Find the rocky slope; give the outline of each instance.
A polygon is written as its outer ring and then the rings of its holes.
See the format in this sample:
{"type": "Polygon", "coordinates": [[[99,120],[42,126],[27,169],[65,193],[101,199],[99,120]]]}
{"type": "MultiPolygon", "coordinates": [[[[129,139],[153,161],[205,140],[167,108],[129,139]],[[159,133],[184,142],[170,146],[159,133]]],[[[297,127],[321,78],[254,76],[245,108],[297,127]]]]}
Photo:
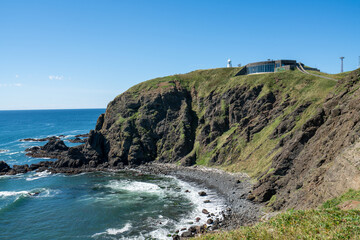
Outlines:
{"type": "Polygon", "coordinates": [[[58,169],[121,168],[128,165],[132,166],[150,162],[173,163],[184,165],[204,165],[218,167],[235,172],[239,171],[248,173],[254,180],[255,184],[248,198],[257,202],[265,202],[275,209],[314,207],[325,200],[343,193],[349,188],[359,189],[360,185],[359,158],[360,114],[360,70],[333,76],[340,80],[337,82],[303,74],[297,71],[246,76],[235,76],[239,68],[223,69],[203,70],[151,80],[137,85],[115,98],[108,106],[105,114],[100,116],[86,143],[77,147],[73,147],[61,153],[51,168],[58,169]]]}

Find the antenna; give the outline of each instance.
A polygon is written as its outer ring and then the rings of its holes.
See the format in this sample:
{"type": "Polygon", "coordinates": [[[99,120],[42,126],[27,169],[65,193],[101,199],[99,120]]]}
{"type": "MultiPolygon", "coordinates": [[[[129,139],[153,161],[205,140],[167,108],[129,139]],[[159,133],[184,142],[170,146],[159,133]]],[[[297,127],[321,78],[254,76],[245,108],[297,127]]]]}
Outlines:
{"type": "Polygon", "coordinates": [[[343,71],[343,61],[344,57],[340,57],[341,61],[341,74],[343,71]]]}

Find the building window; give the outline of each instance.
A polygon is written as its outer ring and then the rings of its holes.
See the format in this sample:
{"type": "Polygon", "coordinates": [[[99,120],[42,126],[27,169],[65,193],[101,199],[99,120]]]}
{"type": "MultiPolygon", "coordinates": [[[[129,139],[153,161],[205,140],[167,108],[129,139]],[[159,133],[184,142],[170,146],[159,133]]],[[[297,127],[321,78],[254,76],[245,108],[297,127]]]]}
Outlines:
{"type": "Polygon", "coordinates": [[[273,63],[269,63],[271,64],[263,64],[255,66],[248,67],[247,70],[248,74],[263,72],[274,72],[275,68],[275,64],[273,63]]]}

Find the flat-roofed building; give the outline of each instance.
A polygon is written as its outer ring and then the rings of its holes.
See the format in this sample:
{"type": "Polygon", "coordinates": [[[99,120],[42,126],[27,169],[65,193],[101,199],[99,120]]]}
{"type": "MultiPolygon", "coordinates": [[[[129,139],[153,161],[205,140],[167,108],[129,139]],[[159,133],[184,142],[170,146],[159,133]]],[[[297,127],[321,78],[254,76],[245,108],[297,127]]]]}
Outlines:
{"type": "MultiPolygon", "coordinates": [[[[267,73],[278,72],[288,70],[293,70],[295,69],[297,64],[296,60],[267,60],[269,61],[265,61],[252,63],[247,64],[237,75],[244,75],[260,73],[267,73]]],[[[319,71],[318,69],[312,68],[307,68],[308,70],[312,70],[319,71]]],[[[302,63],[298,63],[301,64],[306,70],[306,68],[302,63]]]]}

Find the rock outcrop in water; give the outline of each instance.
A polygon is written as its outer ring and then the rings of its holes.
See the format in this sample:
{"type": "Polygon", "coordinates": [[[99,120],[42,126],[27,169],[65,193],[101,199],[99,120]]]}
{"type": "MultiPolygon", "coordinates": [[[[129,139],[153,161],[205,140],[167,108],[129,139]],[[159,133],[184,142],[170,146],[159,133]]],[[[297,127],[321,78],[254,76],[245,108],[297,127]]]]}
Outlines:
{"type": "Polygon", "coordinates": [[[79,146],[61,150],[46,149],[49,153],[53,152],[58,160],[51,164],[50,170],[67,172],[94,169],[119,168],[152,162],[167,163],[176,163],[188,166],[195,164],[224,167],[232,171],[244,171],[249,173],[257,182],[248,198],[257,202],[266,202],[275,209],[313,207],[326,200],[343,193],[350,188],[358,189],[360,185],[359,159],[360,115],[360,70],[339,76],[339,82],[303,74],[297,71],[251,76],[235,76],[237,69],[213,69],[156,79],[136,85],[110,102],[105,113],[100,116],[86,143],[79,146]]]}

